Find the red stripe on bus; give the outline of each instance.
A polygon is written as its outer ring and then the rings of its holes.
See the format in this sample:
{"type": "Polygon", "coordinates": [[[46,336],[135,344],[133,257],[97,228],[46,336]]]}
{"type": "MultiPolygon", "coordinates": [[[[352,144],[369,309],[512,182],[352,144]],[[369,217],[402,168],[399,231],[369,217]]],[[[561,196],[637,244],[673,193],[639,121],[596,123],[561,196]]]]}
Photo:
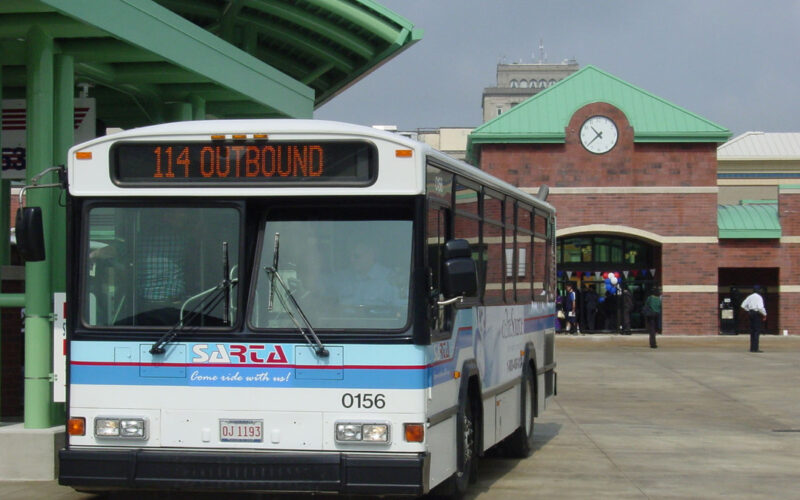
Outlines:
{"type": "Polygon", "coordinates": [[[133,366],[146,367],[196,367],[211,368],[215,367],[222,368],[284,368],[307,369],[346,369],[363,370],[367,369],[384,370],[416,370],[428,368],[437,364],[425,365],[394,365],[388,366],[366,365],[349,365],[329,366],[307,365],[277,364],[254,364],[242,363],[238,364],[230,363],[209,364],[181,363],[150,363],[128,362],[74,361],[70,361],[71,365],[84,366],[112,366],[129,367],[133,366]]]}

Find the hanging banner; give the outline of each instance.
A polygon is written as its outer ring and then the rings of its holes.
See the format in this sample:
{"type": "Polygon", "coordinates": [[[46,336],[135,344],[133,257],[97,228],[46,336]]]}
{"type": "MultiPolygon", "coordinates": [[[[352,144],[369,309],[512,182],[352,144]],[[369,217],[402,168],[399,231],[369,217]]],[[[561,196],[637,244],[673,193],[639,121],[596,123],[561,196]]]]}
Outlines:
{"type": "MultiPolygon", "coordinates": [[[[2,130],[0,134],[0,144],[2,148],[2,179],[25,179],[27,127],[26,99],[4,99],[2,103],[2,130]]],[[[74,136],[76,144],[90,140],[96,137],[96,107],[94,98],[75,98],[74,136]]]]}

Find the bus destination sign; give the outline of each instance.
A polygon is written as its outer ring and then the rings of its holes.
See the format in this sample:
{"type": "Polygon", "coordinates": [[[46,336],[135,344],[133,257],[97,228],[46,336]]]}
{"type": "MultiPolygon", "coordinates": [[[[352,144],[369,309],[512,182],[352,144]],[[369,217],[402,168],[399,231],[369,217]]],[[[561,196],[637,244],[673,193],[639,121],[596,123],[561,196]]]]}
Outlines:
{"type": "Polygon", "coordinates": [[[111,174],[117,182],[127,184],[193,184],[200,183],[249,185],[288,184],[324,184],[359,185],[371,183],[376,173],[377,153],[375,146],[363,141],[271,142],[237,142],[219,141],[197,142],[160,142],[124,142],[116,144],[111,151],[111,174]]]}

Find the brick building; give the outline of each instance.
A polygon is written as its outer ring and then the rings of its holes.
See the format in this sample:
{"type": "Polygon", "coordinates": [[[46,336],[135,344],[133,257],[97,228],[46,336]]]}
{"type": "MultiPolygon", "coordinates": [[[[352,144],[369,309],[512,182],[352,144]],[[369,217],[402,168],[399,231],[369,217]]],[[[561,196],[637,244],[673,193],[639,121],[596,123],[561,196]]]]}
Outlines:
{"type": "MultiPolygon", "coordinates": [[[[720,304],[735,286],[743,297],[755,282],[766,287],[769,316],[768,331],[800,332],[798,273],[796,269],[798,238],[790,235],[800,234],[800,185],[784,185],[777,189],[773,220],[762,203],[738,204],[732,219],[735,231],[727,232],[718,223],[727,207],[719,205],[717,147],[732,135],[728,130],[590,65],[476,129],[469,137],[468,154],[484,170],[534,193],[543,183],[551,187],[549,200],[558,210],[558,237],[557,256],[560,282],[574,281],[604,296],[604,273],[617,273],[634,294],[633,328],[644,327],[639,312],[641,303],[654,286],[662,286],[664,334],[709,334],[720,330],[720,304]],[[766,210],[767,226],[777,223],[779,231],[761,230],[764,223],[751,217],[766,210]]],[[[610,296],[600,306],[591,331],[618,331],[617,298],[610,296]]]]}

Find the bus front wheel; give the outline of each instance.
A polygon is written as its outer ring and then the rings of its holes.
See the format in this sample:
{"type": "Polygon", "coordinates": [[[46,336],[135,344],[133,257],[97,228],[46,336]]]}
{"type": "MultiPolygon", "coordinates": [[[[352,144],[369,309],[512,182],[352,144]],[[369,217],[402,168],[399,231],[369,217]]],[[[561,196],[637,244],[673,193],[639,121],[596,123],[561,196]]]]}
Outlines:
{"type": "Polygon", "coordinates": [[[524,458],[529,456],[533,452],[534,446],[534,419],[536,391],[533,371],[530,365],[526,365],[523,374],[521,388],[521,405],[520,426],[509,436],[505,440],[504,445],[506,451],[506,455],[517,458],[524,458]]]}
{"type": "Polygon", "coordinates": [[[470,484],[475,482],[477,478],[477,448],[476,444],[477,428],[476,412],[471,398],[467,397],[460,402],[457,416],[456,435],[457,441],[456,445],[457,453],[457,471],[433,493],[436,497],[452,499],[459,499],[464,496],[470,484]]]}

